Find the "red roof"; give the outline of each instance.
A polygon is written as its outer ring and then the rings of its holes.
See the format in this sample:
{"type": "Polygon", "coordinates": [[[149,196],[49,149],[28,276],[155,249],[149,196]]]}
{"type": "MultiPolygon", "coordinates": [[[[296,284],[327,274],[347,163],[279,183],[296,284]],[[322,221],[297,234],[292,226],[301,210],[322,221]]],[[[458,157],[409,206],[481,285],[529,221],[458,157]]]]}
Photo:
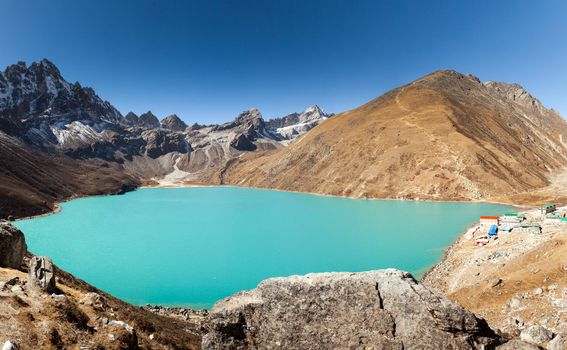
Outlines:
{"type": "Polygon", "coordinates": [[[497,216],[480,216],[480,219],[487,219],[491,220],[492,219],[497,220],[500,218],[497,216]]]}

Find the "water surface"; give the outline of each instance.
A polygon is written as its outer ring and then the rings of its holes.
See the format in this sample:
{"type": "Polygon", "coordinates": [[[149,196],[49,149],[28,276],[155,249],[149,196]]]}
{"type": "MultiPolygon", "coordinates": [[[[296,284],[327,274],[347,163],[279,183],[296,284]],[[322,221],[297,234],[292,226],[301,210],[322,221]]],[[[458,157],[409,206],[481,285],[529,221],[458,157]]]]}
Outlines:
{"type": "Polygon", "coordinates": [[[79,199],[61,204],[63,209],[59,214],[15,222],[24,231],[29,249],[36,254],[50,256],[59,266],[99,288],[134,304],[153,304],[210,307],[215,301],[241,290],[254,288],[261,280],[269,277],[325,271],[360,271],[393,267],[419,274],[439,260],[445,247],[452,243],[461,232],[481,215],[499,215],[511,208],[499,205],[471,203],[358,200],[295,193],[226,187],[141,189],[121,196],[107,196],[79,199]]]}

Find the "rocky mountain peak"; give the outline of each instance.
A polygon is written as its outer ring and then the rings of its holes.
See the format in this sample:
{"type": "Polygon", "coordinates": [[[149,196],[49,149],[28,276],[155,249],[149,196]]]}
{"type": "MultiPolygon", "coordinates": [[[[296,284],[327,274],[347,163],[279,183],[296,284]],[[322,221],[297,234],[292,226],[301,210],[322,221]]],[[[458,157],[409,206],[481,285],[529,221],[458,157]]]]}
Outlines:
{"type": "Polygon", "coordinates": [[[313,105],[301,113],[298,117],[299,122],[303,123],[310,122],[316,120],[325,119],[329,117],[318,105],[313,105]]]}
{"type": "Polygon", "coordinates": [[[332,116],[334,114],[326,114],[317,104],[309,107],[301,113],[292,113],[280,118],[276,118],[269,120],[266,124],[271,133],[278,135],[285,140],[291,140],[298,136],[303,134],[324,120],[332,116]]]}
{"type": "Polygon", "coordinates": [[[61,74],[59,70],[56,66],[56,65],[47,59],[43,58],[39,63],[35,62],[30,65],[29,70],[32,71],[42,72],[46,75],[49,75],[61,78],[61,74]]]}
{"type": "Polygon", "coordinates": [[[141,114],[138,119],[138,125],[143,127],[150,128],[158,128],[160,127],[160,123],[157,117],[150,111],[148,111],[148,112],[141,114]]]}
{"type": "Polygon", "coordinates": [[[138,124],[138,118],[139,118],[136,114],[131,111],[124,116],[124,123],[130,126],[134,126],[138,124]]]}
{"type": "Polygon", "coordinates": [[[247,111],[245,111],[239,114],[239,115],[236,119],[241,121],[262,119],[263,120],[262,114],[260,112],[257,108],[252,108],[247,111]]]}
{"type": "Polygon", "coordinates": [[[0,117],[12,123],[18,123],[25,120],[37,127],[46,120],[50,123],[56,123],[71,122],[77,120],[82,120],[92,124],[102,121],[117,122],[121,120],[122,116],[111,104],[99,98],[93,89],[81,86],[78,82],[71,84],[62,77],[58,68],[50,60],[44,59],[39,62],[34,62],[29,67],[23,62],[19,62],[6,68],[4,72],[0,72],[0,117]]]}
{"type": "Polygon", "coordinates": [[[183,131],[188,127],[186,123],[182,120],[175,114],[172,114],[161,120],[161,127],[175,131],[183,131]]]}

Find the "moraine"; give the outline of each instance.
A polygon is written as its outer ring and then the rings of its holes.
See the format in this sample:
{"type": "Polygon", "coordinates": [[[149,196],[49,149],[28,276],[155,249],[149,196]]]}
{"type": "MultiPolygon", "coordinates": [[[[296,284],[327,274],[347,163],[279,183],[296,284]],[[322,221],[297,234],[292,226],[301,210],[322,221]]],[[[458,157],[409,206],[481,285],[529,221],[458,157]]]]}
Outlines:
{"type": "Polygon", "coordinates": [[[141,189],[124,195],[85,198],[63,203],[61,213],[15,222],[25,232],[30,252],[51,257],[57,265],[99,288],[134,304],[156,304],[209,308],[215,301],[241,290],[254,288],[261,280],[269,277],[327,271],[361,271],[393,267],[419,274],[440,260],[444,249],[470,224],[483,214],[501,214],[510,209],[506,206],[480,203],[425,202],[382,200],[360,200],[264,190],[223,187],[141,189]]]}

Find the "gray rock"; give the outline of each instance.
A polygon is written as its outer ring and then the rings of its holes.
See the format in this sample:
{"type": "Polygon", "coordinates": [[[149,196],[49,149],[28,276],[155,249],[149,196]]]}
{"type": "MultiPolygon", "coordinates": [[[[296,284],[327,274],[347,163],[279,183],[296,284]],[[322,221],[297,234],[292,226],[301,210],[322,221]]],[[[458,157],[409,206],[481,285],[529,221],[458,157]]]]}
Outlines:
{"type": "Polygon", "coordinates": [[[7,221],[0,221],[0,267],[19,269],[22,263],[24,255],[27,251],[27,247],[23,233],[7,221]]]}
{"type": "Polygon", "coordinates": [[[30,261],[28,279],[31,286],[38,288],[45,291],[50,294],[56,292],[55,273],[53,264],[50,258],[46,257],[42,257],[34,256],[30,261]]]}
{"type": "Polygon", "coordinates": [[[562,334],[560,334],[553,338],[548,344],[547,349],[550,350],[563,350],[567,349],[567,336],[562,334]]]}
{"type": "Polygon", "coordinates": [[[515,340],[508,341],[508,342],[504,344],[497,347],[496,346],[496,350],[540,350],[542,349],[538,346],[519,340],[515,339],[515,340]]]}
{"type": "Polygon", "coordinates": [[[495,346],[501,339],[489,328],[486,322],[460,306],[418,284],[409,273],[391,269],[356,273],[322,273],[269,279],[260,283],[256,289],[239,293],[218,302],[209,315],[206,327],[208,331],[202,340],[203,349],[363,349],[481,349],[484,345],[495,346]]]}
{"type": "Polygon", "coordinates": [[[544,345],[552,339],[553,333],[547,329],[539,325],[533,325],[535,326],[530,326],[521,331],[520,339],[527,342],[540,346],[544,345]]]}

